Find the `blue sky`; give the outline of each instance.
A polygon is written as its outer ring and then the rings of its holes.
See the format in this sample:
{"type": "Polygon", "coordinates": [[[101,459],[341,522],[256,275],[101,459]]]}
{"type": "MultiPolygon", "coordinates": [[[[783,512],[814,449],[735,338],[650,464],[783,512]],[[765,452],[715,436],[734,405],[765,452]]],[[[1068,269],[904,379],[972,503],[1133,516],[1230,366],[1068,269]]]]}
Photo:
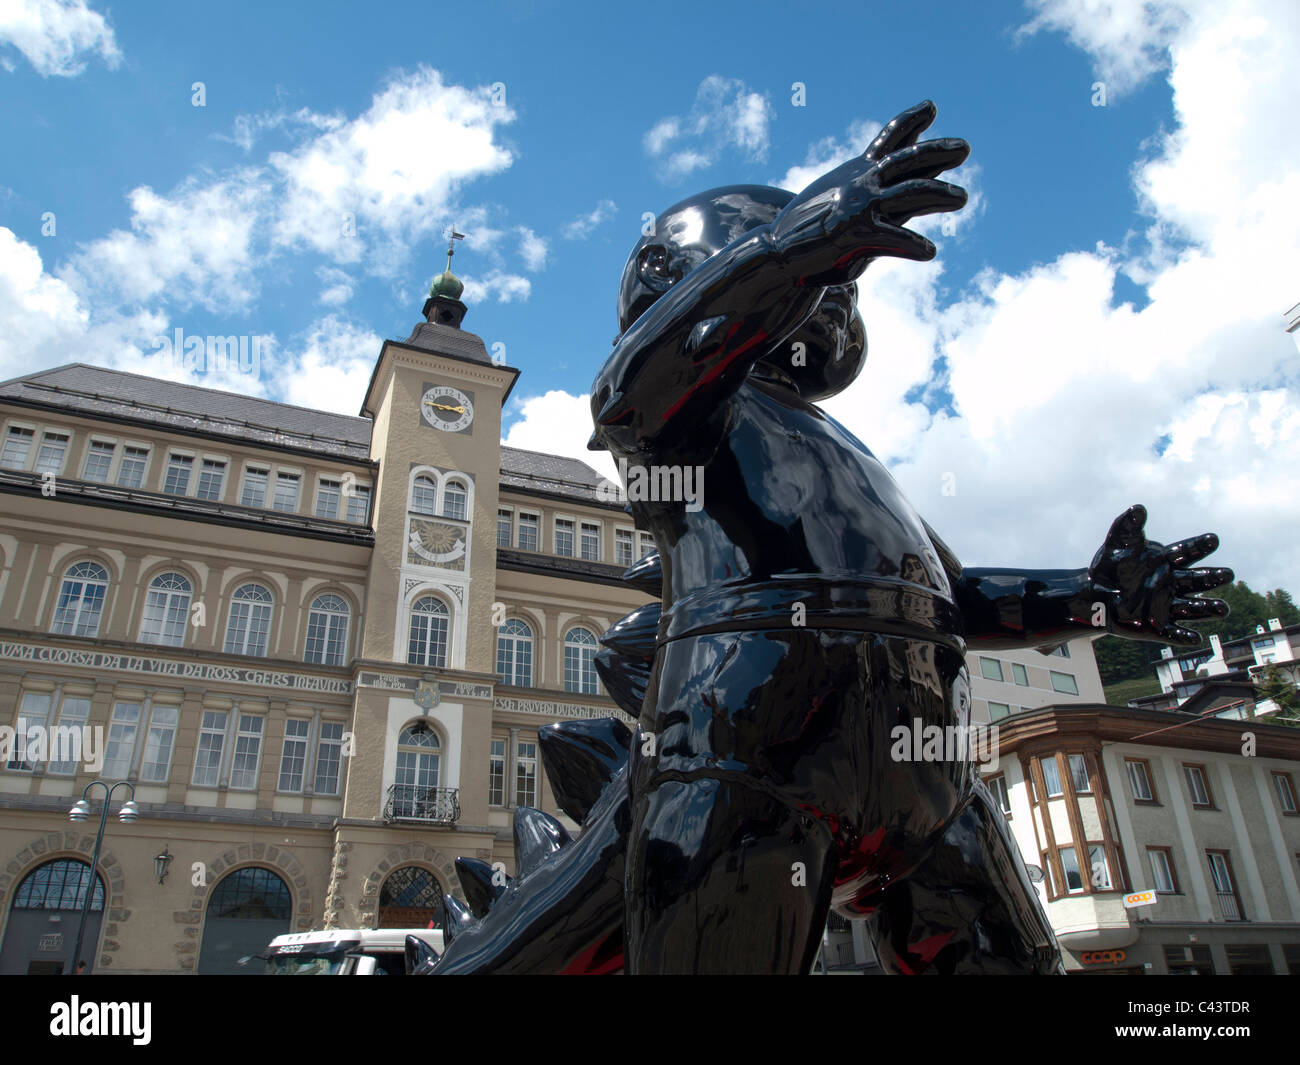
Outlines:
{"type": "Polygon", "coordinates": [[[1037,0],[1023,5],[901,4],[688,4],[625,8],[603,4],[118,4],[24,0],[0,15],[0,323],[0,376],[78,359],[177,378],[185,372],[153,354],[158,334],[245,334],[269,337],[258,377],[196,381],[354,414],[381,340],[410,332],[454,221],[467,236],[454,267],[467,282],[467,326],[524,371],[506,415],[509,443],[585,456],[585,393],[615,334],[614,285],[646,213],[709,186],[745,181],[796,186],[863,148],[879,123],[926,96],[940,107],[933,135],[966,137],[973,155],[957,177],[973,196],[951,232],[925,226],[941,248],[935,264],[873,264],[860,297],[872,355],[859,383],[827,407],[886,459],[919,508],[969,563],[1085,565],[1113,515],[1134,500],[1149,504],[1152,537],[1168,540],[1214,528],[1225,537],[1219,558],[1257,585],[1300,587],[1297,517],[1295,349],[1283,313],[1300,299],[1294,203],[1300,150],[1284,138],[1300,85],[1290,68],[1300,37],[1295,4],[1266,0],[1037,0]]]}

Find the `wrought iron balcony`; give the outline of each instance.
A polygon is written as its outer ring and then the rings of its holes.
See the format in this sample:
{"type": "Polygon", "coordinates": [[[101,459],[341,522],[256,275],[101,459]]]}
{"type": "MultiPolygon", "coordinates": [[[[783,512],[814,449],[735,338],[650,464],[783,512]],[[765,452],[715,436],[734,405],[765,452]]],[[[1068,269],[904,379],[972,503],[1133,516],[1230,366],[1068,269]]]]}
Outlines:
{"type": "Polygon", "coordinates": [[[1236,893],[1217,891],[1221,914],[1226,921],[1240,921],[1244,919],[1236,893]]]}
{"type": "Polygon", "coordinates": [[[436,788],[394,784],[388,789],[386,801],[383,810],[383,819],[386,823],[407,822],[435,825],[455,825],[460,815],[458,788],[436,788]]]}

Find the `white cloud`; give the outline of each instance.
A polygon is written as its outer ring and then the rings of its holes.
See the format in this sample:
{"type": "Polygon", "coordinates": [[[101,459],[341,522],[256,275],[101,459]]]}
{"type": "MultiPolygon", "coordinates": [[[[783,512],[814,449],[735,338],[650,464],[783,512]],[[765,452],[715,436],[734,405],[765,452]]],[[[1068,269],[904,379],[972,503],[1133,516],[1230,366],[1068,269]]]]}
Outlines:
{"type": "Polygon", "coordinates": [[[119,230],[79,248],[60,273],[85,297],[103,303],[108,297],[127,304],[159,299],[178,304],[195,303],[211,310],[247,308],[257,294],[255,234],[269,193],[254,170],[243,170],[207,185],[192,178],[167,197],[144,185],[129,194],[132,211],[130,232],[119,230]]]}
{"type": "Polygon", "coordinates": [[[548,247],[546,241],[536,235],[532,229],[522,226],[517,229],[520,238],[519,253],[524,260],[527,269],[534,272],[544,267],[548,254],[548,247]]]}
{"type": "Polygon", "coordinates": [[[355,290],[355,283],[349,273],[334,267],[324,266],[317,270],[317,276],[324,286],[317,298],[319,303],[326,306],[336,306],[350,300],[355,290]]]}
{"type": "Polygon", "coordinates": [[[1177,37],[1188,7],[1188,0],[1028,0],[1036,15],[1016,32],[1018,39],[1043,31],[1062,31],[1071,42],[1092,57],[1097,75],[1106,85],[1109,95],[1127,92],[1167,65],[1167,48],[1177,37]]]}
{"type": "Polygon", "coordinates": [[[370,269],[394,278],[406,268],[406,256],[379,257],[372,254],[376,241],[399,253],[416,241],[441,233],[450,220],[454,196],[470,180],[508,168],[514,157],[496,139],[497,128],[514,120],[513,111],[493,105],[488,88],[471,89],[445,84],[437,71],[424,68],[396,79],[375,96],[368,110],[357,118],[325,132],[292,151],[271,153],[268,163],[286,185],[273,230],[277,245],[312,249],[342,263],[365,261],[370,269]]]}
{"type": "Polygon", "coordinates": [[[307,129],[321,131],[331,131],[343,125],[346,120],[343,116],[319,114],[304,107],[292,112],[281,110],[254,115],[244,114],[235,117],[230,135],[215,134],[216,139],[236,144],[246,153],[268,132],[284,129],[293,130],[307,129]]]}
{"type": "MultiPolygon", "coordinates": [[[[102,14],[88,8],[86,0],[3,0],[0,4],[0,44],[8,44],[19,50],[41,76],[73,76],[81,74],[87,66],[87,56],[99,55],[110,69],[118,67],[122,58],[112,28],[102,14]]],[[[12,72],[15,66],[6,61],[6,69],[12,72]]]]}
{"type": "Polygon", "coordinates": [[[350,415],[357,414],[382,344],[382,337],[364,327],[332,315],[327,317],[302,336],[296,337],[282,355],[278,354],[264,366],[264,376],[272,386],[272,391],[286,403],[350,415]]]}
{"type": "Polygon", "coordinates": [[[551,390],[544,394],[511,401],[510,412],[522,415],[511,427],[503,441],[506,446],[575,458],[586,463],[611,480],[617,481],[617,468],[607,451],[588,451],[586,445],[592,430],[589,395],[576,396],[561,390],[551,390]]]}
{"type": "MultiPolygon", "coordinates": [[[[1300,260],[1300,224],[1292,207],[1300,193],[1300,144],[1276,136],[1277,117],[1294,97],[1294,56],[1300,49],[1300,10],[1288,2],[1244,0],[1219,7],[1197,6],[1166,37],[1176,128],[1147,148],[1134,173],[1135,192],[1151,223],[1120,250],[1075,251],[1015,274],[986,273],[957,303],[940,299],[941,265],[874,264],[863,277],[861,301],[872,354],[857,384],[827,406],[887,461],[915,504],[969,565],[1085,566],[1114,516],[1135,501],[1148,504],[1150,536],[1165,541],[1217,530],[1224,546],[1208,562],[1229,565],[1255,587],[1300,586],[1300,555],[1293,532],[1300,519],[1300,472],[1290,460],[1300,436],[1300,377],[1282,315],[1298,298],[1293,264],[1300,260]],[[953,414],[933,414],[904,396],[923,383],[950,388],[953,414]],[[1123,273],[1147,285],[1147,306],[1115,305],[1114,282],[1123,273]],[[955,475],[956,495],[943,492],[945,474],[955,475]]],[[[1117,29],[1108,35],[1088,21],[1088,8],[1060,27],[1130,79],[1161,65],[1157,36],[1140,47],[1117,29]]],[[[1121,25],[1135,25],[1137,5],[1116,5],[1121,25]]]]}
{"type": "Polygon", "coordinates": [[[502,303],[508,303],[527,300],[531,293],[531,281],[526,277],[498,270],[493,270],[481,276],[468,274],[463,276],[464,290],[461,301],[468,303],[482,303],[492,299],[502,303]]]}
{"type": "Polygon", "coordinates": [[[0,377],[7,378],[31,372],[39,366],[48,364],[47,352],[64,350],[85,334],[88,318],[75,293],[65,282],[46,275],[37,249],[18,239],[10,229],[0,227],[0,321],[6,323],[0,333],[0,377]]]}
{"type": "Polygon", "coordinates": [[[561,228],[561,234],[564,239],[573,240],[585,240],[595,228],[611,218],[617,213],[617,207],[614,201],[609,199],[602,199],[592,211],[575,219],[561,228]]]}
{"type": "Polygon", "coordinates": [[[748,89],[743,81],[712,75],[700,82],[691,111],[687,116],[669,116],[657,121],[643,137],[644,150],[657,160],[656,168],[660,177],[668,181],[678,180],[697,170],[712,166],[726,149],[735,149],[743,158],[760,161],[766,158],[770,140],[769,127],[776,113],[765,95],[748,89]]]}

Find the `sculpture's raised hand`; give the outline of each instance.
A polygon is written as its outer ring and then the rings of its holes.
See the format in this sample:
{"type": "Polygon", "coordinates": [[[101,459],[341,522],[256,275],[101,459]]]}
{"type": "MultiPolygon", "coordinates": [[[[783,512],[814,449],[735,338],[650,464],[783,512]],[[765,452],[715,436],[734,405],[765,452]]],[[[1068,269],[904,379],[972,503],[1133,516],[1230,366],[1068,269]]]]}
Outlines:
{"type": "Polygon", "coordinates": [[[933,258],[937,250],[930,240],[902,226],[913,217],[960,209],[966,202],[966,192],[957,185],[935,179],[937,175],[961,164],[969,154],[967,142],[952,137],[917,143],[917,138],[933,121],[937,112],[933,102],[925,101],[899,115],[882,129],[863,154],[822,176],[794,199],[773,223],[773,238],[804,274],[802,284],[843,284],[854,280],[872,258],[885,255],[923,261],[933,258]]]}
{"type": "Polygon", "coordinates": [[[1179,623],[1214,617],[1226,617],[1230,609],[1223,600],[1198,598],[1195,594],[1229,584],[1235,578],[1230,568],[1189,567],[1217,549],[1219,538],[1212,532],[1164,546],[1146,538],[1144,531],[1147,514],[1145,507],[1134,505],[1116,519],[1087,571],[1095,601],[1107,606],[1106,629],[1117,635],[1143,640],[1194,647],[1205,641],[1203,636],[1179,623]]]}

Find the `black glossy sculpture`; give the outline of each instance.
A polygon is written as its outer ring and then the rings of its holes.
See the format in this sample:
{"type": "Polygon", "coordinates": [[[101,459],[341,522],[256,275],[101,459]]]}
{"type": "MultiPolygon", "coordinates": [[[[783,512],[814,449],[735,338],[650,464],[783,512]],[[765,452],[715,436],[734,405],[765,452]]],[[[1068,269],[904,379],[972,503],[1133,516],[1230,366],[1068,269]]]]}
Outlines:
{"type": "Polygon", "coordinates": [[[863,155],[828,173],[800,194],[749,185],[715,189],[674,205],[632,251],[619,286],[620,337],[592,387],[593,449],[607,448],[631,468],[700,470],[703,498],[630,497],[636,525],[653,533],[662,554],[629,570],[628,580],[659,592],[662,603],[637,610],[606,633],[597,666],[609,692],[639,721],[635,735],[615,723],[556,724],[541,730],[543,756],[561,807],[584,826],[576,840],[524,810],[515,818],[520,877],[493,893],[468,868],[461,876],[477,921],[449,904],[449,947],[432,972],[808,973],[829,911],[865,918],[880,962],[889,972],[1059,972],[1056,941],[1003,818],[968,760],[896,761],[890,735],[898,724],[965,728],[971,721],[966,647],[1052,647],[1085,630],[1192,646],[1200,639],[1184,622],[1227,614],[1225,603],[1195,596],[1232,580],[1228,569],[1189,568],[1218,545],[1212,533],[1165,547],[1144,538],[1145,510],[1135,505],[1115,521],[1088,569],[1051,571],[966,570],[908,503],[884,467],[854,436],[812,404],[852,383],[866,358],[865,331],[854,307],[854,283],[875,257],[930,260],[934,245],[902,226],[913,216],[961,208],[966,193],[936,177],[966,159],[967,144],[950,138],[916,143],[936,113],[926,101],[888,124],[863,155]]]}

